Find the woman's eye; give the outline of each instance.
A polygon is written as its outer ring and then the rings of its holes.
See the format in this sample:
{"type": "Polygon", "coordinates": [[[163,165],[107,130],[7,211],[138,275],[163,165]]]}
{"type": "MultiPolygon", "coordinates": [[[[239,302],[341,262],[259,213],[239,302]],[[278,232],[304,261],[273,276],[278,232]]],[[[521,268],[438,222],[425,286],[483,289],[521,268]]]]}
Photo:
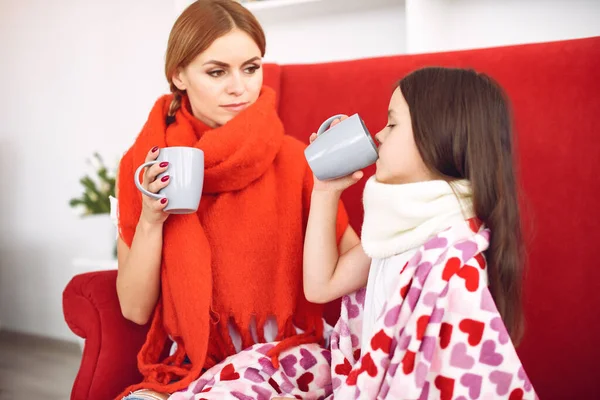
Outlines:
{"type": "Polygon", "coordinates": [[[247,67],[245,70],[245,72],[249,74],[254,74],[259,68],[260,70],[260,66],[256,65],[254,65],[247,67]]]}
{"type": "Polygon", "coordinates": [[[388,124],[386,127],[391,129],[395,127],[397,125],[393,124],[388,124]]]}
{"type": "Polygon", "coordinates": [[[214,70],[207,73],[209,74],[209,75],[216,78],[221,76],[226,72],[222,70],[214,70]]]}

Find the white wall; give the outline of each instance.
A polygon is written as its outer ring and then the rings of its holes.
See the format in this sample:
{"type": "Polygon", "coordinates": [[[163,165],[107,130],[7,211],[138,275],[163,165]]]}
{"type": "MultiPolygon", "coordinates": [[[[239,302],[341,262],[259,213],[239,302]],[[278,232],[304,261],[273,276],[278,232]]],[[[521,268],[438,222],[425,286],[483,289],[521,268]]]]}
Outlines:
{"type": "Polygon", "coordinates": [[[600,1],[595,0],[421,0],[406,0],[406,48],[408,53],[421,53],[526,43],[550,41],[595,36],[600,35],[600,1]]]}
{"type": "MultiPolygon", "coordinates": [[[[0,175],[4,190],[0,200],[0,324],[5,328],[68,339],[74,338],[62,319],[61,290],[76,271],[71,261],[77,257],[103,258],[110,246],[111,229],[108,221],[78,219],[70,209],[67,201],[81,192],[78,180],[86,170],[85,160],[96,150],[113,162],[128,147],[140,129],[155,99],[167,89],[162,70],[167,37],[173,21],[189,0],[55,0],[51,4],[45,0],[0,0],[0,175]]],[[[289,9],[285,11],[255,11],[268,36],[267,61],[286,63],[305,63],[434,50],[598,35],[598,2],[569,1],[545,2],[544,12],[527,2],[506,1],[501,4],[462,0],[408,0],[405,13],[403,0],[327,0],[329,9],[289,9]],[[550,26],[542,25],[540,16],[552,16],[550,26]],[[509,18],[517,21],[519,28],[507,28],[509,18]]]]}
{"type": "Polygon", "coordinates": [[[71,258],[81,256],[100,256],[110,230],[108,222],[78,219],[68,206],[68,199],[80,193],[79,179],[85,171],[85,159],[97,150],[112,161],[130,144],[146,117],[154,99],[166,88],[162,76],[163,52],[173,16],[173,3],[162,0],[130,0],[126,1],[62,0],[50,3],[45,0],[2,1],[0,15],[0,74],[0,162],[4,193],[0,198],[0,318],[4,328],[63,338],[73,338],[62,317],[61,292],[73,273],[71,258]]]}
{"type": "Polygon", "coordinates": [[[405,52],[405,20],[403,0],[325,0],[282,10],[256,10],[255,14],[263,26],[267,39],[267,52],[264,60],[284,64],[321,62],[400,54],[405,52]]]}

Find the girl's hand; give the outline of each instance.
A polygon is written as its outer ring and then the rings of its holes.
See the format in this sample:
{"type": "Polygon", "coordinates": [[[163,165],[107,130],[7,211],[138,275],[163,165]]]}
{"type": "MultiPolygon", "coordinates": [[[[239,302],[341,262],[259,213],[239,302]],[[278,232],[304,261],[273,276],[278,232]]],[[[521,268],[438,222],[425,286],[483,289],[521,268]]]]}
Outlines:
{"type": "MultiPolygon", "coordinates": [[[[339,178],[331,180],[323,181],[319,180],[315,175],[314,178],[314,182],[313,191],[322,191],[341,192],[359,181],[363,177],[364,173],[361,171],[357,171],[353,173],[344,177],[339,178]]],[[[333,120],[330,126],[331,128],[348,117],[344,115],[343,117],[333,120]]],[[[317,133],[312,133],[310,137],[310,144],[317,138],[317,133]]]]}
{"type": "MultiPolygon", "coordinates": [[[[163,224],[167,218],[169,214],[163,211],[168,203],[168,199],[164,198],[160,199],[155,199],[142,194],[142,210],[140,219],[151,225],[158,224],[163,224]]],[[[161,179],[157,179],[158,175],[166,171],[168,167],[168,162],[161,162],[146,168],[143,177],[142,186],[147,190],[153,193],[156,193],[169,184],[169,175],[164,175],[161,179]]],[[[159,154],[159,147],[154,147],[149,152],[144,162],[155,161],[159,154]]]]}

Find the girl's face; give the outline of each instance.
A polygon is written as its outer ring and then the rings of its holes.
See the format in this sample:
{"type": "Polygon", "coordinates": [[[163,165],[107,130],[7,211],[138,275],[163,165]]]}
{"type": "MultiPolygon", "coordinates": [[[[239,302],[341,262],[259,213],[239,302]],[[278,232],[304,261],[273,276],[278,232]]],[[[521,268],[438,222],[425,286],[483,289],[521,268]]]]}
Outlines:
{"type": "Polygon", "coordinates": [[[263,80],[261,51],[252,38],[243,31],[236,28],[213,42],[210,47],[200,54],[187,66],[177,71],[173,77],[173,82],[179,90],[186,91],[190,101],[193,115],[204,123],[213,128],[223,125],[232,119],[239,113],[256,101],[260,93],[263,80]]]}
{"type": "Polygon", "coordinates": [[[388,125],[375,135],[380,144],[379,151],[379,158],[376,164],[376,178],[378,182],[389,184],[400,184],[417,182],[436,179],[425,164],[415,144],[409,108],[399,88],[396,88],[390,100],[388,112],[388,125]]]}

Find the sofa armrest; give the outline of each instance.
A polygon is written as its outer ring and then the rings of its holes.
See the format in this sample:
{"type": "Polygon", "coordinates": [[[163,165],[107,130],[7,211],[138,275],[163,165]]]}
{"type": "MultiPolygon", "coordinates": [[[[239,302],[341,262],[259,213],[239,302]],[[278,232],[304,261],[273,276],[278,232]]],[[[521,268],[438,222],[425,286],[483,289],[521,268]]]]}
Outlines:
{"type": "Polygon", "coordinates": [[[71,400],[102,400],[113,399],[127,386],[141,381],[142,377],[137,369],[137,354],[145,339],[149,326],[140,326],[127,320],[122,316],[116,292],[116,271],[102,271],[76,275],[67,285],[63,293],[63,311],[65,320],[72,331],[86,340],[79,371],[74,382],[71,394],[71,400]]]}

